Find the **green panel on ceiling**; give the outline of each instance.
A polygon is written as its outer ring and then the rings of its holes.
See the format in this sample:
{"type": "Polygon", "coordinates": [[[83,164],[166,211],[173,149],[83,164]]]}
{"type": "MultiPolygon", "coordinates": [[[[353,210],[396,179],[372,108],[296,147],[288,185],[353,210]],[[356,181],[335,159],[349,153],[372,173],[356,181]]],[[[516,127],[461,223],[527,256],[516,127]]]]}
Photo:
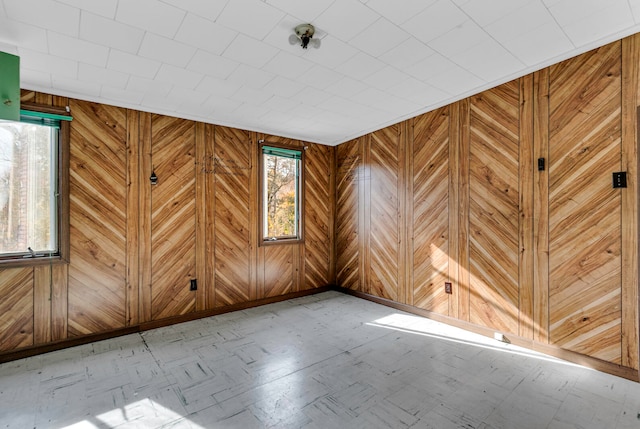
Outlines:
{"type": "Polygon", "coordinates": [[[20,121],[20,89],[19,66],[19,57],[8,53],[0,52],[0,119],[16,121],[20,121]]]}

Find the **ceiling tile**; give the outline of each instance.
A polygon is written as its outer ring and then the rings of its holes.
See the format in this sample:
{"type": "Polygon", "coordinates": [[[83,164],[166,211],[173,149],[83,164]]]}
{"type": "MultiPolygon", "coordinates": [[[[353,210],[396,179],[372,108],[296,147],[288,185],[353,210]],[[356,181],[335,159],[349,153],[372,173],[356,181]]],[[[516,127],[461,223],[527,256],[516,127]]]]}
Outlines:
{"type": "Polygon", "coordinates": [[[480,45],[476,45],[465,52],[452,56],[452,60],[457,64],[475,75],[488,82],[497,81],[504,77],[512,75],[527,66],[515,57],[502,46],[492,39],[491,39],[480,45]]]}
{"type": "Polygon", "coordinates": [[[447,56],[454,56],[462,52],[468,51],[473,46],[489,43],[495,41],[487,33],[471,20],[467,20],[447,33],[429,42],[427,45],[442,55],[447,56]]]}
{"type": "Polygon", "coordinates": [[[253,67],[244,65],[240,65],[230,76],[226,78],[227,82],[232,82],[239,86],[248,86],[255,89],[261,89],[268,83],[275,78],[275,74],[261,69],[257,69],[253,67]]]}
{"type": "Polygon", "coordinates": [[[466,94],[473,90],[478,88],[486,83],[476,76],[461,68],[461,67],[456,66],[443,73],[432,77],[428,80],[435,88],[440,89],[451,94],[466,94]]]}
{"type": "Polygon", "coordinates": [[[192,14],[188,14],[182,24],[176,35],[175,40],[196,47],[214,54],[219,55],[226,49],[236,36],[235,32],[221,25],[192,14]]]}
{"type": "Polygon", "coordinates": [[[210,109],[214,112],[218,110],[225,111],[232,111],[238,108],[242,103],[218,96],[207,98],[207,100],[203,103],[203,109],[206,108],[210,109]]]}
{"type": "Polygon", "coordinates": [[[434,54],[434,51],[424,43],[412,37],[403,42],[395,48],[380,56],[379,59],[399,69],[405,69],[417,63],[434,54]]]}
{"type": "Polygon", "coordinates": [[[4,0],[4,4],[6,13],[9,18],[25,23],[71,36],[77,36],[78,32],[80,13],[79,9],[49,0],[4,0]]]}
{"type": "Polygon", "coordinates": [[[588,44],[603,38],[612,32],[622,31],[635,23],[631,14],[627,1],[613,0],[605,6],[598,9],[592,10],[590,14],[585,16],[581,14],[581,18],[577,21],[563,25],[564,30],[574,45],[583,45],[588,44]]]}
{"type": "Polygon", "coordinates": [[[243,63],[258,68],[263,67],[278,51],[277,49],[265,43],[256,40],[243,34],[239,34],[224,52],[223,56],[238,62],[243,63]]]}
{"type": "Polygon", "coordinates": [[[235,61],[200,50],[198,50],[193,57],[187,66],[187,69],[193,71],[215,77],[223,79],[227,78],[234,70],[238,68],[239,64],[235,61]]]}
{"type": "Polygon", "coordinates": [[[300,57],[281,51],[274,56],[263,68],[265,70],[278,75],[291,79],[296,79],[299,75],[304,74],[314,67],[314,64],[300,57]]]}
{"type": "Polygon", "coordinates": [[[395,68],[391,66],[387,66],[363,80],[366,84],[382,90],[385,90],[401,81],[411,78],[408,74],[395,68]]]}
{"type": "Polygon", "coordinates": [[[555,22],[553,17],[545,7],[538,2],[534,2],[514,11],[491,24],[485,27],[485,30],[495,38],[498,42],[503,43],[520,35],[531,32],[541,27],[555,22]]]}
{"type": "Polygon", "coordinates": [[[356,0],[340,0],[335,2],[324,12],[316,19],[317,25],[329,34],[343,41],[348,41],[373,23],[379,18],[378,14],[356,0]]]}
{"type": "Polygon", "coordinates": [[[336,1],[334,0],[314,0],[313,2],[296,0],[266,0],[267,3],[293,16],[303,22],[312,22],[333,3],[336,1]]]}
{"type": "Polygon", "coordinates": [[[111,48],[110,52],[107,67],[111,69],[150,79],[154,78],[160,67],[161,63],[117,50],[111,48]]]}
{"type": "Polygon", "coordinates": [[[210,95],[201,91],[196,91],[184,88],[174,87],[166,97],[171,100],[177,104],[182,104],[188,102],[194,104],[201,105],[210,95]]]}
{"type": "Polygon", "coordinates": [[[39,88],[48,89],[52,88],[52,83],[51,74],[35,70],[25,69],[21,69],[20,74],[20,83],[22,88],[38,90],[39,88]]]}
{"type": "Polygon", "coordinates": [[[235,93],[240,89],[240,85],[235,84],[222,79],[215,78],[210,76],[205,76],[203,80],[200,82],[196,88],[196,90],[212,94],[218,96],[230,99],[233,95],[235,93]]]}
{"type": "Polygon", "coordinates": [[[109,53],[109,49],[104,46],[49,31],[48,33],[49,47],[49,52],[54,55],[102,67],[106,66],[109,53]]]}
{"type": "Polygon", "coordinates": [[[341,74],[320,66],[315,66],[305,73],[298,75],[296,80],[299,82],[317,89],[323,89],[343,78],[341,74]]]}
{"type": "Polygon", "coordinates": [[[348,77],[344,77],[339,80],[325,88],[325,91],[330,94],[347,98],[354,96],[354,95],[367,89],[369,86],[359,80],[348,77]]]}
{"type": "Polygon", "coordinates": [[[447,58],[437,53],[436,53],[406,69],[407,73],[419,80],[424,82],[431,77],[445,72],[456,66],[453,62],[447,58]]]}
{"type": "Polygon", "coordinates": [[[359,51],[354,47],[330,35],[329,35],[322,39],[322,46],[318,49],[309,49],[305,56],[305,58],[330,69],[334,69],[356,55],[359,51]]]}
{"type": "Polygon", "coordinates": [[[367,53],[372,56],[377,57],[390,50],[409,38],[410,35],[384,18],[380,18],[374,23],[349,41],[350,44],[367,53]]]}
{"type": "Polygon", "coordinates": [[[76,0],[56,0],[56,1],[91,12],[92,13],[106,17],[110,19],[114,19],[115,17],[118,4],[118,0],[102,0],[98,1],[76,0]]]}
{"type": "Polygon", "coordinates": [[[554,58],[570,51],[575,48],[562,30],[554,23],[547,24],[528,33],[525,33],[501,42],[511,53],[528,66],[536,66],[540,65],[550,58],[554,58]]]}
{"type": "Polygon", "coordinates": [[[75,79],[71,79],[54,75],[52,78],[52,87],[58,91],[65,91],[70,94],[80,96],[78,97],[85,100],[87,96],[92,97],[96,97],[100,96],[101,86],[94,82],[82,82],[75,79]]]}
{"type": "Polygon", "coordinates": [[[18,53],[18,49],[17,45],[11,44],[11,45],[4,43],[0,41],[0,52],[2,52],[14,55],[19,55],[18,53]]]}
{"type": "Polygon", "coordinates": [[[143,98],[143,94],[142,93],[126,89],[108,87],[106,86],[102,86],[100,96],[108,100],[112,100],[117,105],[121,103],[128,105],[138,105],[142,102],[143,98]]]}
{"type": "Polygon", "coordinates": [[[94,82],[111,87],[125,89],[129,78],[128,74],[91,65],[80,63],[78,70],[78,79],[87,82],[94,82]]]}
{"type": "Polygon", "coordinates": [[[291,99],[298,101],[305,106],[305,109],[307,109],[311,106],[316,106],[331,97],[331,95],[325,92],[306,86],[301,91],[294,95],[290,96],[291,99]]]}
{"type": "Polygon", "coordinates": [[[80,38],[94,43],[114,48],[134,54],[138,52],[144,35],[144,31],[134,27],[109,19],[83,11],[81,15],[79,35],[80,38]]]}
{"type": "Polygon", "coordinates": [[[127,89],[135,92],[146,93],[153,93],[163,97],[166,97],[174,85],[165,82],[157,81],[136,76],[131,76],[127,84],[127,89]]]}
{"type": "Polygon", "coordinates": [[[520,9],[531,3],[535,3],[541,6],[540,0],[494,0],[487,2],[469,1],[459,5],[463,11],[479,25],[484,27],[496,21],[518,9],[520,9]]]}
{"type": "Polygon", "coordinates": [[[176,33],[187,12],[156,0],[123,0],[119,2],[116,16],[116,20],[172,39],[176,33]]]}
{"type": "Polygon", "coordinates": [[[384,63],[364,53],[359,53],[338,67],[336,67],[336,71],[340,72],[355,79],[362,80],[385,67],[384,63]]]}
{"type": "Polygon", "coordinates": [[[416,15],[404,24],[404,28],[418,39],[424,42],[428,42],[452,30],[452,29],[468,20],[468,17],[456,6],[448,0],[438,0],[438,1],[420,13],[416,15]]]}
{"type": "Polygon", "coordinates": [[[38,52],[23,48],[19,48],[18,52],[20,57],[21,69],[26,69],[36,71],[44,71],[58,76],[70,78],[76,78],[78,75],[78,62],[72,60],[38,52]]]}
{"type": "Polygon", "coordinates": [[[398,83],[389,88],[389,91],[397,96],[413,102],[425,107],[434,105],[450,97],[450,94],[438,89],[437,89],[414,78],[409,78],[409,79],[398,83]]]}
{"type": "Polygon", "coordinates": [[[186,67],[189,62],[197,50],[193,47],[152,33],[147,32],[144,37],[138,54],[143,57],[174,65],[178,67],[186,67]]]}
{"type": "Polygon", "coordinates": [[[281,112],[288,112],[297,109],[302,105],[297,101],[291,99],[278,96],[273,96],[266,101],[263,105],[268,108],[281,112]]]}
{"type": "Polygon", "coordinates": [[[392,22],[399,25],[404,23],[411,18],[415,16],[436,2],[436,0],[403,0],[401,6],[396,2],[385,0],[369,0],[366,5],[381,15],[384,16],[392,22]]]}
{"type": "Polygon", "coordinates": [[[190,71],[182,68],[163,63],[154,79],[157,81],[170,83],[182,88],[193,89],[201,82],[204,77],[202,74],[190,71]]]}
{"type": "Polygon", "coordinates": [[[282,77],[283,76],[277,76],[264,86],[264,90],[268,91],[276,95],[283,97],[287,97],[291,98],[298,94],[304,89],[305,89],[305,85],[282,77]]]}
{"type": "Polygon", "coordinates": [[[227,27],[251,37],[260,40],[264,39],[281,20],[285,15],[283,12],[259,0],[234,0],[229,2],[218,18],[217,22],[227,27]]]}
{"type": "Polygon", "coordinates": [[[229,0],[208,0],[204,1],[200,0],[162,0],[163,2],[200,16],[209,20],[214,21],[217,19],[229,0]]]}
{"type": "Polygon", "coordinates": [[[0,41],[8,44],[42,52],[48,52],[48,46],[46,30],[30,25],[8,20],[7,18],[2,17],[0,20],[0,41]]]}

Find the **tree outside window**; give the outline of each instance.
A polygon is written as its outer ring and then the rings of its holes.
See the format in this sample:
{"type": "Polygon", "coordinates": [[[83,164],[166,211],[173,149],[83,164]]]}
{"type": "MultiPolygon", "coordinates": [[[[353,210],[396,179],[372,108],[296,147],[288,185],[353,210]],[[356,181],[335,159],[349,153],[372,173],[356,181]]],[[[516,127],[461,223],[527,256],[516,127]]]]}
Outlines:
{"type": "Polygon", "coordinates": [[[263,191],[262,208],[262,233],[264,242],[275,242],[281,240],[301,240],[300,227],[300,214],[301,186],[300,174],[302,159],[302,151],[286,148],[266,146],[262,146],[262,187],[263,191]]]}

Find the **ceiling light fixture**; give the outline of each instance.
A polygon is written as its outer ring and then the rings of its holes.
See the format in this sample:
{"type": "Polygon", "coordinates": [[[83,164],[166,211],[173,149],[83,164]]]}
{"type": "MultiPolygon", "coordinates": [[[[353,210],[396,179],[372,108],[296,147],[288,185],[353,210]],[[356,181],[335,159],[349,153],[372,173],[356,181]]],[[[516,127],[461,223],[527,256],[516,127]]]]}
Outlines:
{"type": "Polygon", "coordinates": [[[304,50],[309,46],[311,46],[317,49],[320,47],[321,43],[320,39],[312,39],[315,33],[315,29],[313,25],[309,24],[301,24],[296,26],[294,30],[295,34],[291,34],[289,37],[289,43],[292,45],[300,44],[304,50]]]}

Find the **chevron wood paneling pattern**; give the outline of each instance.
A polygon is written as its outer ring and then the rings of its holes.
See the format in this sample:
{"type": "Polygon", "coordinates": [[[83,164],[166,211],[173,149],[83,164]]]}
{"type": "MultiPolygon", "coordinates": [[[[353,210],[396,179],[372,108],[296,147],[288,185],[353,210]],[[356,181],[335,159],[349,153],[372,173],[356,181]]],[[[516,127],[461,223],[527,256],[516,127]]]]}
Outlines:
{"type": "Polygon", "coordinates": [[[73,100],[70,105],[74,118],[71,129],[70,178],[70,208],[71,248],[69,272],[69,289],[68,293],[69,321],[69,336],[88,334],[123,327],[125,323],[126,216],[126,109],[73,100]]]}
{"type": "Polygon", "coordinates": [[[28,268],[0,270],[0,308],[0,351],[33,345],[34,316],[33,299],[33,269],[28,268]]]}
{"type": "Polygon", "coordinates": [[[399,127],[397,124],[371,134],[371,149],[370,153],[371,177],[371,189],[370,218],[371,226],[370,241],[371,245],[370,252],[371,294],[393,300],[398,300],[399,241],[398,194],[398,172],[400,160],[398,152],[399,146],[399,127]]]}
{"type": "Polygon", "coordinates": [[[449,118],[447,107],[413,118],[413,227],[413,306],[448,315],[448,296],[444,290],[444,283],[449,280],[448,268],[449,252],[448,180],[449,172],[449,118]]]}
{"type": "Polygon", "coordinates": [[[505,332],[518,334],[519,280],[518,274],[519,216],[518,174],[519,170],[519,81],[514,81],[471,98],[470,106],[469,207],[469,230],[470,316],[471,322],[505,332]]]}
{"type": "Polygon", "coordinates": [[[358,184],[361,161],[358,141],[354,140],[337,147],[336,154],[336,260],[337,284],[350,289],[357,290],[361,288],[359,269],[359,250],[358,221],[359,205],[358,184]]]}
{"type": "Polygon", "coordinates": [[[158,178],[158,184],[152,187],[151,201],[152,255],[152,318],[157,319],[189,313],[195,310],[195,293],[189,289],[191,279],[195,277],[195,131],[193,122],[159,115],[152,115],[152,163],[158,178]]]}
{"type": "Polygon", "coordinates": [[[578,60],[569,60],[550,68],[550,151],[549,155],[550,259],[550,342],[563,348],[612,362],[621,363],[621,231],[620,227],[621,205],[621,189],[612,189],[610,173],[621,170],[621,50],[618,42],[584,55],[578,60]]]}
{"type": "Polygon", "coordinates": [[[215,282],[216,306],[221,306],[250,301],[250,255],[251,250],[250,239],[250,216],[249,209],[250,199],[251,139],[248,131],[224,127],[216,127],[214,157],[212,165],[215,178],[215,222],[214,238],[215,242],[215,282]]]}
{"type": "Polygon", "coordinates": [[[310,145],[305,152],[305,202],[304,206],[305,214],[305,230],[304,235],[305,245],[305,279],[304,284],[305,288],[317,288],[329,284],[330,248],[331,239],[329,232],[331,192],[330,188],[331,158],[333,151],[330,147],[319,145],[310,145]]]}
{"type": "Polygon", "coordinates": [[[293,264],[294,264],[294,248],[298,245],[271,245],[263,247],[265,264],[263,264],[264,280],[264,297],[273,297],[293,292],[295,284],[293,264]]]}

